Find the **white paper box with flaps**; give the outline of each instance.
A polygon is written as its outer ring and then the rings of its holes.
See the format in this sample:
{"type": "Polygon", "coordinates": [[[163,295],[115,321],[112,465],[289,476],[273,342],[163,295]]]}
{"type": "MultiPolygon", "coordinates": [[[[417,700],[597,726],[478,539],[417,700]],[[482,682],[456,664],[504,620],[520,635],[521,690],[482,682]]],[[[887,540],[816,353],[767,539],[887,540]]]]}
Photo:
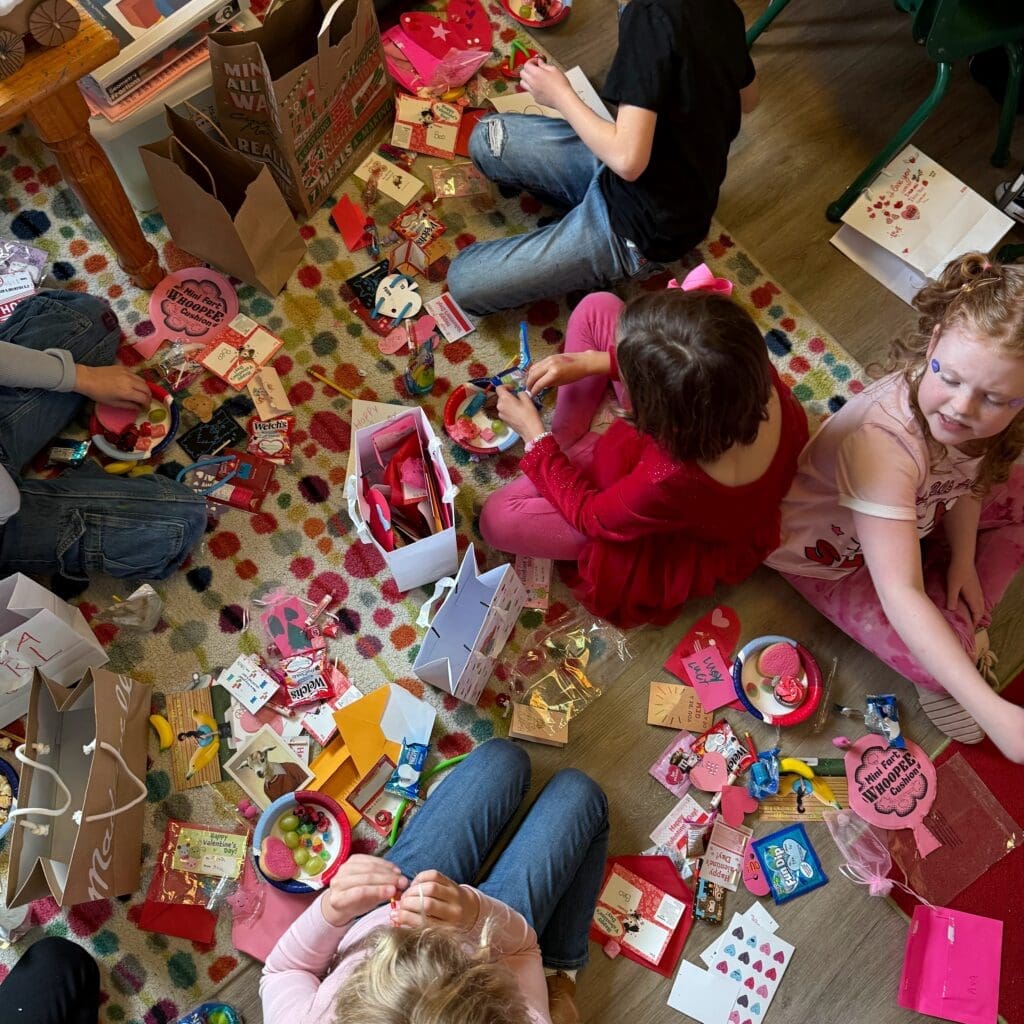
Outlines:
{"type": "Polygon", "coordinates": [[[440,580],[431,599],[422,607],[417,624],[428,629],[412,668],[418,678],[470,704],[475,704],[492,673],[495,662],[511,633],[527,598],[526,590],[510,564],[497,567],[480,575],[477,571],[474,548],[469,545],[456,577],[440,580]],[[432,621],[429,617],[430,609],[445,590],[449,591],[432,621]]]}

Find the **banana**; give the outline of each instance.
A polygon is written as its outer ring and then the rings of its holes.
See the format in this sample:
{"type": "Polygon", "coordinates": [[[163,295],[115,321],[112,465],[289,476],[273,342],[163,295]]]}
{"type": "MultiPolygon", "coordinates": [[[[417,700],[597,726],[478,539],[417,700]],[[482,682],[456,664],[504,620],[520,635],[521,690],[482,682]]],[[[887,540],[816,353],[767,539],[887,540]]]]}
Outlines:
{"type": "Polygon", "coordinates": [[[209,763],[215,759],[218,753],[220,742],[215,733],[212,740],[207,746],[198,746],[191,756],[185,778],[189,779],[203,770],[209,763]]]}
{"type": "Polygon", "coordinates": [[[192,716],[197,726],[206,727],[212,734],[217,735],[219,731],[219,724],[213,717],[197,711],[193,711],[192,716]]]}
{"type": "Polygon", "coordinates": [[[814,779],[815,775],[811,767],[798,758],[788,757],[780,759],[779,764],[780,773],[793,773],[809,780],[814,779]]]}
{"type": "Polygon", "coordinates": [[[169,748],[173,742],[174,736],[173,731],[167,719],[161,715],[155,714],[149,716],[149,723],[156,733],[159,741],[159,748],[161,751],[169,748]]]}

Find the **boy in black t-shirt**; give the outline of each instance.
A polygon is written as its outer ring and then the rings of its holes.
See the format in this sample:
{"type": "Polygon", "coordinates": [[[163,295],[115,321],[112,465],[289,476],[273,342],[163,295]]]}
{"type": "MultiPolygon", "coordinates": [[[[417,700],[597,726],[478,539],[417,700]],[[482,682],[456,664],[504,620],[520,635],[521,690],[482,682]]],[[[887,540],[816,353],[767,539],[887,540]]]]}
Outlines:
{"type": "Polygon", "coordinates": [[[614,122],[605,120],[583,104],[562,72],[537,57],[522,67],[522,82],[539,104],[557,109],[565,120],[532,115],[498,114],[482,119],[471,136],[470,151],[477,168],[497,183],[525,189],[568,211],[561,220],[529,233],[472,245],[455,257],[447,279],[454,298],[470,312],[480,315],[570,291],[603,288],[619,280],[647,276],[659,263],[677,259],[704,238],[717,203],[731,142],[739,130],[741,112],[752,110],[758,100],[755,71],[746,50],[743,16],[733,0],[630,0],[619,20],[619,46],[603,90],[603,98],[619,106],[614,122]]]}

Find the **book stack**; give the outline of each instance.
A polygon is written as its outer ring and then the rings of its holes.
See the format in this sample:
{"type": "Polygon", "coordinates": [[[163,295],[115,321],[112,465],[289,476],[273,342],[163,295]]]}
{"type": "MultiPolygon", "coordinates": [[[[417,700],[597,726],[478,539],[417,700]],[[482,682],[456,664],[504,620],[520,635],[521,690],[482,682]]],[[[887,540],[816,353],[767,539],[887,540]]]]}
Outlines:
{"type": "Polygon", "coordinates": [[[222,29],[249,8],[249,0],[80,0],[88,14],[112,33],[121,45],[120,53],[81,81],[83,90],[94,113],[101,113],[113,122],[124,116],[123,107],[140,89],[159,78],[158,88],[162,88],[206,59],[206,40],[209,33],[222,29]]]}

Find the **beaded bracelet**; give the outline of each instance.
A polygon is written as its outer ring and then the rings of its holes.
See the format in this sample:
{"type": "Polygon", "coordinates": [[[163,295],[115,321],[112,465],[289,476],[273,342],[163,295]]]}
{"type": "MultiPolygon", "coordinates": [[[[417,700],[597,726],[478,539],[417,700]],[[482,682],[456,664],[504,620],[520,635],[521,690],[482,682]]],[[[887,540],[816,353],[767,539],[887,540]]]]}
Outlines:
{"type": "Polygon", "coordinates": [[[525,452],[531,451],[533,447],[543,440],[545,438],[553,436],[551,431],[545,431],[529,441],[525,442],[525,452]]]}

